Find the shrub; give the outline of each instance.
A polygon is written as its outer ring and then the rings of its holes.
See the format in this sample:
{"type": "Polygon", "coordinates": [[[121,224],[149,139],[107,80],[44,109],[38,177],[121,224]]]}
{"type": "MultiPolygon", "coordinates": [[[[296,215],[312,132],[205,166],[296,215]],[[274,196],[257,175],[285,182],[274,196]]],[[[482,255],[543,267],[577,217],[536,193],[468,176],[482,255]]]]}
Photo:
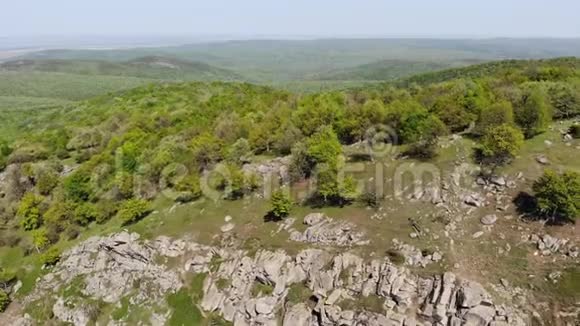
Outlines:
{"type": "Polygon", "coordinates": [[[272,194],[271,203],[271,209],[270,213],[277,219],[281,219],[285,217],[289,214],[292,207],[292,202],[288,192],[283,190],[284,189],[279,189],[272,194]]]}
{"type": "Polygon", "coordinates": [[[50,169],[46,168],[41,168],[36,174],[36,186],[40,194],[44,195],[48,195],[58,184],[59,178],[58,174],[54,171],[50,169]]]}
{"type": "Polygon", "coordinates": [[[71,200],[77,202],[81,202],[88,201],[92,195],[92,189],[90,185],[90,175],[87,171],[83,171],[79,170],[74,173],[65,179],[64,184],[64,188],[66,196],[71,200]]]}
{"type": "Polygon", "coordinates": [[[550,170],[546,170],[543,176],[534,183],[533,188],[537,201],[539,212],[543,215],[547,216],[552,219],[558,218],[575,219],[578,215],[580,211],[580,174],[573,172],[567,172],[560,174],[550,170]]]}
{"type": "Polygon", "coordinates": [[[505,124],[497,127],[488,128],[481,140],[481,146],[477,149],[480,162],[493,167],[507,163],[514,158],[522,146],[524,141],[524,136],[521,131],[517,128],[505,124]]]}
{"type": "Polygon", "coordinates": [[[150,205],[147,201],[139,199],[131,199],[124,202],[118,212],[118,215],[124,226],[135,222],[146,216],[151,210],[150,205]]]}
{"type": "Polygon", "coordinates": [[[96,221],[99,225],[104,223],[117,214],[118,210],[118,204],[115,202],[108,200],[101,200],[96,204],[96,208],[98,213],[96,217],[96,221]]]}
{"type": "Polygon", "coordinates": [[[81,226],[85,226],[96,220],[99,214],[95,205],[90,203],[83,203],[78,205],[75,209],[74,214],[74,221],[81,226]]]}
{"type": "Polygon", "coordinates": [[[10,302],[10,299],[7,293],[2,289],[0,289],[0,312],[4,312],[8,306],[10,302]]]}
{"type": "Polygon", "coordinates": [[[40,206],[42,199],[32,193],[27,193],[22,199],[17,210],[17,214],[21,219],[20,223],[24,230],[28,231],[33,230],[39,228],[42,224],[42,217],[40,211],[40,206]]]}
{"type": "Polygon", "coordinates": [[[40,256],[40,260],[42,264],[49,266],[52,266],[59,262],[61,257],[60,256],[61,254],[57,247],[52,247],[49,249],[40,256]]]}
{"type": "Polygon", "coordinates": [[[50,243],[49,237],[48,236],[47,231],[44,227],[43,229],[37,229],[33,231],[32,232],[32,240],[34,245],[39,251],[42,250],[47,247],[50,243]]]}

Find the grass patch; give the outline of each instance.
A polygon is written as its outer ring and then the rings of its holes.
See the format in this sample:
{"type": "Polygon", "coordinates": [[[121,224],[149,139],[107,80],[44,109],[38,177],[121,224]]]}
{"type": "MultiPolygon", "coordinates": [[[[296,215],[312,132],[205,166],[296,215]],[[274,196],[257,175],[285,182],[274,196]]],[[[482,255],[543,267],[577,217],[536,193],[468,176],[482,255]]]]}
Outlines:
{"type": "Polygon", "coordinates": [[[312,295],[312,291],[302,283],[295,283],[297,284],[292,284],[289,288],[288,293],[286,298],[290,303],[294,304],[303,303],[308,301],[312,295]]]}
{"type": "Polygon", "coordinates": [[[121,306],[114,310],[111,314],[111,318],[114,320],[122,320],[122,319],[127,317],[128,316],[129,308],[129,297],[125,297],[121,299],[121,306]]]}
{"type": "Polygon", "coordinates": [[[186,289],[182,289],[177,292],[178,293],[170,294],[167,298],[168,303],[172,310],[171,316],[168,321],[168,325],[173,326],[178,326],[201,325],[203,318],[201,313],[197,307],[193,304],[193,299],[187,291],[186,289]]]}
{"type": "Polygon", "coordinates": [[[385,301],[379,297],[374,295],[369,295],[371,296],[358,298],[355,300],[350,299],[341,301],[338,305],[343,310],[365,310],[370,312],[381,313],[385,312],[383,306],[385,301]]]}
{"type": "Polygon", "coordinates": [[[260,282],[254,282],[254,283],[251,290],[252,297],[266,296],[270,296],[273,292],[274,288],[272,285],[264,284],[260,282]]]}

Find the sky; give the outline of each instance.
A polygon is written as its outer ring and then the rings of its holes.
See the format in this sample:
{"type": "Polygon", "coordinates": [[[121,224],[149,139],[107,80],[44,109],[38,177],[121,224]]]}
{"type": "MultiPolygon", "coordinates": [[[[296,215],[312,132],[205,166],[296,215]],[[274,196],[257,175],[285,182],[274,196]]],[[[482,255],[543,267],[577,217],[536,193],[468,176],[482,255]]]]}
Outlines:
{"type": "Polygon", "coordinates": [[[25,36],[59,35],[63,36],[98,35],[118,36],[127,35],[224,35],[242,37],[265,36],[294,37],[298,36],[353,37],[571,37],[580,37],[580,0],[409,0],[226,0],[66,0],[0,0],[0,36],[11,38],[25,36]]]}

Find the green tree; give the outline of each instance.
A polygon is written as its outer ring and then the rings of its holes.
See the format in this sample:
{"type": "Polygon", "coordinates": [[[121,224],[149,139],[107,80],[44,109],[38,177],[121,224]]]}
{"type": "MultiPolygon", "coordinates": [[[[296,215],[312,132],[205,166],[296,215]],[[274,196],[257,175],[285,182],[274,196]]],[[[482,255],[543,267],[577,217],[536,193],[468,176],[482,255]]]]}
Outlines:
{"type": "Polygon", "coordinates": [[[399,125],[399,132],[400,140],[404,143],[410,144],[442,135],[446,132],[446,127],[437,117],[431,114],[426,110],[422,108],[414,108],[402,113],[399,125]]]}
{"type": "Polygon", "coordinates": [[[524,137],[521,131],[517,128],[505,124],[495,127],[488,128],[481,139],[481,143],[477,150],[480,161],[484,164],[492,167],[492,169],[496,167],[507,163],[512,160],[522,147],[524,141],[524,137]]]}
{"type": "Polygon", "coordinates": [[[227,155],[227,161],[237,164],[241,164],[245,163],[250,162],[252,155],[253,155],[248,140],[244,138],[239,138],[229,149],[227,155]]]}
{"type": "Polygon", "coordinates": [[[344,117],[346,109],[345,106],[345,98],[344,94],[337,92],[325,93],[307,96],[300,100],[297,110],[293,112],[292,120],[294,125],[301,129],[304,135],[309,136],[314,134],[322,126],[330,126],[338,128],[344,117]]]}
{"type": "Polygon", "coordinates": [[[540,213],[552,219],[563,218],[572,220],[578,217],[580,210],[580,174],[573,172],[566,172],[559,174],[551,170],[546,170],[543,176],[536,181],[533,186],[538,207],[540,213]]]}
{"type": "Polygon", "coordinates": [[[149,202],[139,199],[129,199],[122,204],[117,214],[123,225],[127,225],[135,222],[141,219],[147,215],[151,210],[149,202]]]}
{"type": "Polygon", "coordinates": [[[65,193],[68,198],[73,201],[78,202],[88,201],[93,195],[93,190],[90,183],[91,178],[90,173],[86,170],[77,170],[72,174],[65,179],[63,184],[65,193]]]}
{"type": "Polygon", "coordinates": [[[522,129],[526,138],[530,138],[546,131],[551,121],[551,108],[546,96],[539,87],[531,88],[524,97],[523,102],[517,109],[515,113],[515,118],[516,122],[522,129]]]}
{"type": "Polygon", "coordinates": [[[88,203],[82,203],[77,206],[74,211],[74,221],[81,226],[85,226],[96,220],[99,216],[99,213],[95,205],[87,202],[88,203]]]}
{"type": "Polygon", "coordinates": [[[323,126],[307,140],[307,154],[314,162],[318,164],[322,163],[332,165],[336,165],[337,159],[342,152],[342,148],[337,136],[331,126],[323,126]]]}
{"type": "Polygon", "coordinates": [[[40,168],[37,172],[35,177],[36,183],[37,188],[39,193],[43,195],[48,195],[58,184],[59,180],[59,176],[54,170],[44,167],[46,168],[40,168]]]}
{"type": "Polygon", "coordinates": [[[289,215],[292,207],[292,201],[288,192],[283,189],[279,189],[273,193],[270,201],[271,205],[271,209],[270,212],[275,218],[279,220],[289,215]]]}
{"type": "Polygon", "coordinates": [[[511,103],[507,101],[501,101],[492,105],[481,110],[479,118],[477,122],[475,132],[480,135],[484,133],[488,128],[494,127],[505,124],[510,125],[514,124],[514,116],[513,107],[511,103]]]}
{"type": "Polygon", "coordinates": [[[24,230],[28,231],[36,229],[41,226],[43,221],[40,210],[40,204],[42,203],[42,199],[34,194],[29,192],[22,199],[19,205],[17,212],[17,216],[21,218],[20,224],[24,230]]]}
{"type": "Polygon", "coordinates": [[[192,155],[198,167],[202,169],[206,168],[215,163],[223,159],[223,145],[222,141],[213,135],[208,133],[204,133],[192,139],[191,147],[192,151],[192,155]]]}

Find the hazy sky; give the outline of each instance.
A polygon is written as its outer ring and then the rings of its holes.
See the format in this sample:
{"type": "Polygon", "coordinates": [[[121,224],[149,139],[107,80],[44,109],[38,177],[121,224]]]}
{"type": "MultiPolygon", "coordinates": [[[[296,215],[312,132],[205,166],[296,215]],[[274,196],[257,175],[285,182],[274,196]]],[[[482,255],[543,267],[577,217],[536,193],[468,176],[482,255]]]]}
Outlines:
{"type": "Polygon", "coordinates": [[[283,0],[166,0],[162,1],[138,0],[0,0],[0,36],[41,35],[84,35],[89,34],[112,35],[194,35],[221,34],[246,36],[259,35],[349,36],[532,36],[580,37],[580,0],[454,0],[283,0]]]}

